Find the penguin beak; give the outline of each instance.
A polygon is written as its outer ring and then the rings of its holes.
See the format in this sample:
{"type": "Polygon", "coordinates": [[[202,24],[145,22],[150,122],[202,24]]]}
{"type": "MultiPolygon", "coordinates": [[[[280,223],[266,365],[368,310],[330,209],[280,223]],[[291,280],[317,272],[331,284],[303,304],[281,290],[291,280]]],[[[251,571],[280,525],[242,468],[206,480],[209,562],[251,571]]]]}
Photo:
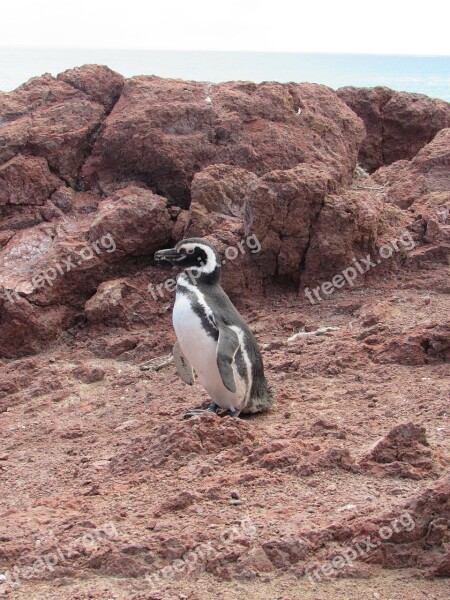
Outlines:
{"type": "Polygon", "coordinates": [[[160,250],[155,253],[154,258],[156,263],[165,263],[176,264],[183,256],[182,254],[178,253],[176,249],[172,248],[173,249],[160,250]]]}

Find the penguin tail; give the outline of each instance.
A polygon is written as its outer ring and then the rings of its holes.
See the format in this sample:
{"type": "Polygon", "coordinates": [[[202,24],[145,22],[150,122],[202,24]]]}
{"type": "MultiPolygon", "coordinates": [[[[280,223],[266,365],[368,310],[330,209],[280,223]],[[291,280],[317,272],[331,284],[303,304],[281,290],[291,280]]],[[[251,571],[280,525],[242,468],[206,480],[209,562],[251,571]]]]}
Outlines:
{"type": "Polygon", "coordinates": [[[265,412],[269,411],[272,407],[275,401],[276,394],[274,388],[266,384],[251,397],[248,405],[244,408],[242,412],[247,413],[254,413],[265,412]]]}

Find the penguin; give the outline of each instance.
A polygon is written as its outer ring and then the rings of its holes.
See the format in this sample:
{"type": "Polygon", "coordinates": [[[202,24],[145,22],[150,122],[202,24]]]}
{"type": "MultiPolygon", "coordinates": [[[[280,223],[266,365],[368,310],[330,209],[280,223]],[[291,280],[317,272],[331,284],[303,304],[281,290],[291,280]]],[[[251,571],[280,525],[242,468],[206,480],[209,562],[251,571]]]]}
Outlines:
{"type": "Polygon", "coordinates": [[[177,338],[173,351],[174,364],[181,379],[189,385],[193,385],[196,377],[212,399],[211,405],[206,410],[192,409],[185,414],[186,419],[206,412],[223,413],[236,418],[242,413],[257,413],[269,410],[274,402],[274,391],[266,381],[261,353],[254,337],[244,320],[220,285],[221,263],[220,257],[213,245],[203,238],[189,238],[178,242],[174,248],[155,252],[155,263],[164,266],[176,266],[184,270],[177,278],[176,295],[173,311],[173,325],[177,338]]]}

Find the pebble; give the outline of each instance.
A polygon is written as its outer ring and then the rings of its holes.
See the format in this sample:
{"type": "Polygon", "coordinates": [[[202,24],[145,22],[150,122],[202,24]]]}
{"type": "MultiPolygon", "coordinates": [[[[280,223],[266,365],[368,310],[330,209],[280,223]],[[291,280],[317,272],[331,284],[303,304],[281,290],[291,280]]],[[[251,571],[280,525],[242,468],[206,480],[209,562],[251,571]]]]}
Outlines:
{"type": "Polygon", "coordinates": [[[132,419],[124,422],[116,427],[113,431],[118,432],[129,429],[133,427],[139,423],[136,419],[132,419]]]}
{"type": "Polygon", "coordinates": [[[337,512],[341,512],[347,510],[352,510],[356,508],[356,505],[354,504],[348,504],[344,506],[337,509],[336,510],[337,512]]]}

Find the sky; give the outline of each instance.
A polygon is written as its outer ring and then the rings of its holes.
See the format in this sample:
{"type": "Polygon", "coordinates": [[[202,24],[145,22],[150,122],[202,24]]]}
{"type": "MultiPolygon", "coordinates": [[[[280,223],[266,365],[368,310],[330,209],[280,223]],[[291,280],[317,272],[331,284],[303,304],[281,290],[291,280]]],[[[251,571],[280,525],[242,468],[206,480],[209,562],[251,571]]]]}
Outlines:
{"type": "Polygon", "coordinates": [[[428,0],[423,3],[401,0],[378,0],[374,2],[363,2],[359,0],[309,0],[305,2],[300,0],[206,0],[3,0],[0,5],[0,47],[97,48],[143,48],[147,49],[312,52],[433,55],[450,55],[450,37],[448,30],[450,19],[450,3],[440,0],[428,0]]]}

